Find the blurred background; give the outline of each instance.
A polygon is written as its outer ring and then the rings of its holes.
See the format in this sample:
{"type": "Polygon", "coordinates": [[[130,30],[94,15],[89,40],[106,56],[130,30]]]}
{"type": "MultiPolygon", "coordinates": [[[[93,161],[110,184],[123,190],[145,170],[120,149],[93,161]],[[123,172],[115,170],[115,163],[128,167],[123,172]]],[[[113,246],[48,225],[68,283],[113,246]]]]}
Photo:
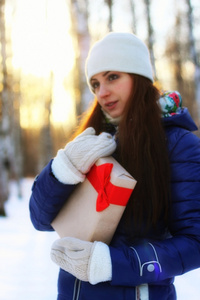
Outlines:
{"type": "Polygon", "coordinates": [[[20,179],[28,176],[34,177],[55,154],[59,148],[64,146],[78,121],[78,117],[87,107],[93,98],[85,82],[84,69],[85,59],[91,44],[109,31],[128,31],[137,34],[149,46],[156,83],[164,90],[178,90],[182,95],[184,105],[188,107],[198,126],[199,125],[200,107],[200,4],[199,0],[145,0],[141,1],[131,0],[56,0],[0,0],[0,171],[0,212],[4,214],[4,202],[8,199],[9,191],[9,179],[14,178],[18,183],[20,196],[20,179]]]}
{"type": "MultiPolygon", "coordinates": [[[[200,123],[200,0],[194,0],[101,0],[0,0],[0,216],[0,223],[5,233],[9,217],[14,217],[14,207],[11,186],[15,184],[15,201],[25,200],[25,211],[28,212],[28,200],[33,179],[56,153],[58,149],[64,146],[72,132],[78,123],[79,117],[85,110],[93,99],[85,81],[84,70],[85,61],[90,45],[109,31],[125,31],[132,32],[139,36],[149,47],[156,84],[163,90],[177,90],[181,93],[183,100],[183,105],[188,107],[197,127],[200,123]],[[24,185],[29,186],[29,192],[24,193],[24,185]]],[[[23,220],[23,212],[19,220],[23,220]]],[[[13,220],[12,224],[17,225],[13,220]]]]}

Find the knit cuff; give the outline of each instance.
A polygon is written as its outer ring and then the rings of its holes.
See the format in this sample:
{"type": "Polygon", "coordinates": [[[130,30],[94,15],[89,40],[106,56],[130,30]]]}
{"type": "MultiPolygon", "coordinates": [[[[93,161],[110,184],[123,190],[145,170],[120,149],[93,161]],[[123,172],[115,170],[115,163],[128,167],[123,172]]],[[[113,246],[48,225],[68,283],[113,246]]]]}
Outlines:
{"type": "Polygon", "coordinates": [[[94,285],[100,282],[110,281],[112,278],[112,265],[110,253],[109,248],[107,245],[101,242],[96,242],[95,246],[90,259],[88,270],[88,278],[90,283],[94,285]]]}
{"type": "Polygon", "coordinates": [[[61,183],[66,184],[78,184],[79,182],[83,182],[85,178],[85,175],[78,171],[70,161],[64,152],[64,150],[62,149],[58,151],[57,155],[53,160],[51,167],[54,175],[61,183]]]}

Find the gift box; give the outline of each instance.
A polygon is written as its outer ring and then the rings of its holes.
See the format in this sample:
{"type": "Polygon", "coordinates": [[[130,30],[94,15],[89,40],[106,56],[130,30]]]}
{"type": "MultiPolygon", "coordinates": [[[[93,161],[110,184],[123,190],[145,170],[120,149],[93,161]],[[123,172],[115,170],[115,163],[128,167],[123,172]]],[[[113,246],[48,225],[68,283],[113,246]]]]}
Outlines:
{"type": "Polygon", "coordinates": [[[51,224],[61,238],[68,236],[77,238],[88,241],[100,241],[109,244],[120,220],[136,183],[136,180],[112,157],[105,157],[98,160],[87,175],[85,181],[79,184],[66,202],[57,216],[51,224]]]}

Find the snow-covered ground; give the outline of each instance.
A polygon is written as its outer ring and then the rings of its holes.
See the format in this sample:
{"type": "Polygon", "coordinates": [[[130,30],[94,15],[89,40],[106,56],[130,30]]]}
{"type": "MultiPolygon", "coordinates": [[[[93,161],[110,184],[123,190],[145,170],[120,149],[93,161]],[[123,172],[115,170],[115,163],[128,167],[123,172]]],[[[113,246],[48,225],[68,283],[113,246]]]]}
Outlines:
{"type": "MultiPolygon", "coordinates": [[[[39,232],[34,229],[30,221],[28,205],[33,179],[23,179],[22,184],[22,189],[23,195],[22,199],[17,199],[17,188],[14,182],[11,183],[11,195],[6,204],[6,209],[8,217],[0,217],[0,300],[56,300],[56,296],[58,268],[50,259],[49,253],[52,242],[58,237],[56,233],[39,232]]],[[[175,282],[177,290],[178,300],[200,300],[200,268],[181,277],[177,277],[175,282]]]]}

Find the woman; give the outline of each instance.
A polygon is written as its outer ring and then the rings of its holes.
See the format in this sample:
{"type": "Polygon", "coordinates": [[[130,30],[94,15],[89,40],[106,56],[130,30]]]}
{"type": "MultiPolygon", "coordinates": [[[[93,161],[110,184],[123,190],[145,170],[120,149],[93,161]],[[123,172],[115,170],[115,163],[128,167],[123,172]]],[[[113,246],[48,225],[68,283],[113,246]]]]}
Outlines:
{"type": "Polygon", "coordinates": [[[181,108],[182,101],[179,92],[166,93],[161,96],[154,85],[148,50],[142,41],[131,33],[110,33],[92,47],[86,62],[86,74],[89,86],[95,96],[93,106],[85,116],[73,140],[57,153],[56,157],[47,165],[35,181],[30,202],[31,220],[38,230],[53,230],[50,224],[78,183],[83,182],[87,173],[98,158],[112,154],[137,181],[135,188],[113,238],[109,246],[101,242],[92,243],[68,237],[55,241],[52,247],[51,258],[61,267],[58,282],[58,300],[86,299],[131,300],[129,299],[176,300],[176,293],[173,283],[174,277],[194,269],[200,267],[200,141],[191,131],[197,129],[186,108],[181,108]]]}

